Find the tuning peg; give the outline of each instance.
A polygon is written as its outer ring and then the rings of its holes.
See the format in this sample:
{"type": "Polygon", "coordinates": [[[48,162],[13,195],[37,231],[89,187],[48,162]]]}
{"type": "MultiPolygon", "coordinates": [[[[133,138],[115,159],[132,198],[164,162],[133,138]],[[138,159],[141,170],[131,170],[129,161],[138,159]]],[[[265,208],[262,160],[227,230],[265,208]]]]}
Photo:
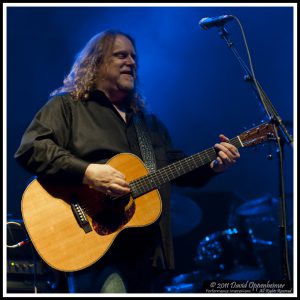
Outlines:
{"type": "Polygon", "coordinates": [[[272,154],[268,154],[267,157],[268,160],[272,160],[273,157],[272,154]]]}

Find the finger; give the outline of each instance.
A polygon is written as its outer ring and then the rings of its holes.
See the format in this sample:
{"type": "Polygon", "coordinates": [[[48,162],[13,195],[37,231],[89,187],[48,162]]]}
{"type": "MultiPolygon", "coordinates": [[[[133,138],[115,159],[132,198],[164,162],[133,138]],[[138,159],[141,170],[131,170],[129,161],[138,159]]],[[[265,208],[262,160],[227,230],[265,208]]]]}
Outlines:
{"type": "Polygon", "coordinates": [[[125,175],[117,170],[116,169],[113,173],[113,175],[121,179],[125,179],[125,175]]]}
{"type": "Polygon", "coordinates": [[[240,156],[239,152],[238,152],[237,148],[227,143],[223,143],[222,141],[221,145],[225,147],[227,149],[224,152],[233,160],[235,160],[239,158],[240,156]]]}
{"type": "Polygon", "coordinates": [[[120,178],[114,178],[114,180],[110,183],[112,184],[114,183],[123,187],[129,188],[129,183],[126,181],[120,178]]]}
{"type": "Polygon", "coordinates": [[[225,152],[221,151],[219,151],[218,156],[219,157],[220,157],[224,165],[225,164],[229,164],[233,161],[232,160],[225,152]]]}
{"type": "Polygon", "coordinates": [[[231,159],[235,159],[240,157],[240,155],[237,149],[237,148],[232,145],[225,142],[221,142],[223,143],[217,144],[214,146],[221,151],[222,151],[228,155],[231,159]]]}
{"type": "Polygon", "coordinates": [[[227,148],[233,152],[238,152],[238,149],[233,145],[227,142],[220,142],[222,143],[218,143],[227,148]]]}
{"type": "Polygon", "coordinates": [[[112,175],[119,178],[125,179],[125,175],[121,172],[114,168],[114,167],[107,165],[110,169],[112,175]]]}
{"type": "Polygon", "coordinates": [[[237,148],[233,145],[229,143],[225,142],[221,142],[220,144],[228,149],[235,155],[239,155],[239,152],[237,148]]]}
{"type": "Polygon", "coordinates": [[[222,159],[219,157],[217,157],[214,161],[213,165],[215,167],[213,168],[218,168],[223,166],[224,165],[222,159]]]}
{"type": "Polygon", "coordinates": [[[212,163],[211,166],[214,170],[216,172],[220,172],[224,169],[224,165],[222,161],[218,156],[212,163]]]}
{"type": "Polygon", "coordinates": [[[228,149],[223,143],[221,144],[217,144],[216,143],[215,148],[220,151],[218,151],[218,155],[220,156],[220,152],[222,152],[221,158],[224,158],[225,160],[224,154],[231,159],[235,159],[237,157],[229,150],[231,149],[228,149]]]}
{"type": "Polygon", "coordinates": [[[216,169],[217,168],[219,163],[217,159],[215,159],[213,163],[213,167],[216,169]]]}
{"type": "Polygon", "coordinates": [[[228,142],[229,140],[230,139],[223,134],[220,134],[219,137],[220,141],[223,142],[228,142]]]}
{"type": "Polygon", "coordinates": [[[125,194],[130,192],[130,188],[124,187],[115,183],[110,185],[109,190],[111,193],[111,195],[120,195],[125,194]]]}

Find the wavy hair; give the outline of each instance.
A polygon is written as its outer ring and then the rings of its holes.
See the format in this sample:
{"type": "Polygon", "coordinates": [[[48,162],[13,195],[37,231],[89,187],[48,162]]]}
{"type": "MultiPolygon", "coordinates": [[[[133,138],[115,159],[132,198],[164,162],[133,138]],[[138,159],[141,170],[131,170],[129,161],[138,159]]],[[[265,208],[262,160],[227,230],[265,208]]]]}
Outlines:
{"type": "MultiPolygon", "coordinates": [[[[120,31],[112,30],[108,30],[97,34],[90,39],[86,45],[76,57],[70,72],[65,78],[62,86],[50,93],[50,97],[65,92],[70,93],[75,100],[82,101],[88,100],[90,93],[96,89],[96,76],[99,66],[104,63],[107,56],[111,53],[114,42],[117,36],[120,35],[124,36],[130,40],[135,48],[135,43],[132,37],[120,31]]],[[[141,111],[145,106],[144,100],[141,95],[137,91],[135,87],[129,95],[131,107],[135,112],[141,111]]]]}

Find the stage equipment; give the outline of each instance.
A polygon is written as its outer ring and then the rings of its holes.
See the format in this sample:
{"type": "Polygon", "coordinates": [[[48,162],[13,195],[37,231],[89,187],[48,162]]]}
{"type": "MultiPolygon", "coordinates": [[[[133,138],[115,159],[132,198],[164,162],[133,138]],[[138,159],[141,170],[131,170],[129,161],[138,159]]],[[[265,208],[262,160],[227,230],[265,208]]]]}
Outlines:
{"type": "MultiPolygon", "coordinates": [[[[287,224],[286,226],[286,207],[284,183],[283,158],[283,150],[284,142],[288,143],[289,145],[293,147],[293,138],[287,130],[285,125],[277,111],[257,80],[254,71],[251,58],[243,28],[239,19],[235,16],[231,15],[230,17],[237,21],[240,27],[245,45],[248,57],[250,69],[246,64],[240,55],[233,42],[229,37],[229,33],[225,26],[225,20],[230,20],[225,18],[223,23],[218,23],[220,24],[218,32],[219,36],[225,41],[235,56],[245,72],[244,79],[247,83],[250,83],[255,95],[262,105],[266,114],[269,119],[269,121],[275,125],[276,133],[276,138],[278,147],[279,179],[279,196],[280,202],[279,217],[280,239],[280,252],[281,256],[280,260],[282,279],[288,283],[292,280],[289,266],[288,251],[287,224]]],[[[273,158],[269,156],[268,159],[273,158]]],[[[213,25],[213,22],[209,23],[213,25]]]]}
{"type": "Polygon", "coordinates": [[[58,292],[58,287],[61,286],[61,280],[63,275],[54,270],[43,262],[31,244],[24,227],[23,220],[19,219],[9,219],[7,223],[7,293],[53,293],[58,292]]]}

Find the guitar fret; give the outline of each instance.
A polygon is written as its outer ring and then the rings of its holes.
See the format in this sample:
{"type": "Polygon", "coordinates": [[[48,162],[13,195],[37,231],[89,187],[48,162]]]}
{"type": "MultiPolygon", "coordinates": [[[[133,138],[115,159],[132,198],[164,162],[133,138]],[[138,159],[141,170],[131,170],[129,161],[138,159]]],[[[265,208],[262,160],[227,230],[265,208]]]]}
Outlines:
{"type": "Polygon", "coordinates": [[[213,147],[209,149],[198,153],[162,168],[156,172],[152,173],[133,181],[131,185],[135,192],[137,196],[141,195],[158,187],[163,184],[168,182],[189,172],[195,169],[200,167],[216,158],[216,153],[213,147]]]}
{"type": "Polygon", "coordinates": [[[209,159],[202,159],[200,155],[204,153],[199,153],[167,166],[155,172],[138,179],[132,182],[131,186],[135,193],[133,193],[136,197],[154,189],[161,185],[174,179],[182,175],[186,174],[186,173],[199,167],[210,161],[210,158],[206,152],[209,159]]]}
{"type": "Polygon", "coordinates": [[[198,162],[196,157],[191,157],[192,160],[194,164],[194,168],[197,168],[198,164],[198,162]]]}
{"type": "Polygon", "coordinates": [[[207,152],[208,151],[204,151],[204,152],[208,159],[208,161],[211,159],[207,152]]]}
{"type": "MultiPolygon", "coordinates": [[[[130,184],[134,191],[133,195],[139,196],[154,189],[183,175],[208,163],[209,163],[217,158],[216,148],[212,147],[208,149],[188,157],[164,167],[152,173],[135,180],[130,184]]],[[[239,136],[237,136],[229,140],[228,142],[238,148],[244,147],[239,136]]]]}

